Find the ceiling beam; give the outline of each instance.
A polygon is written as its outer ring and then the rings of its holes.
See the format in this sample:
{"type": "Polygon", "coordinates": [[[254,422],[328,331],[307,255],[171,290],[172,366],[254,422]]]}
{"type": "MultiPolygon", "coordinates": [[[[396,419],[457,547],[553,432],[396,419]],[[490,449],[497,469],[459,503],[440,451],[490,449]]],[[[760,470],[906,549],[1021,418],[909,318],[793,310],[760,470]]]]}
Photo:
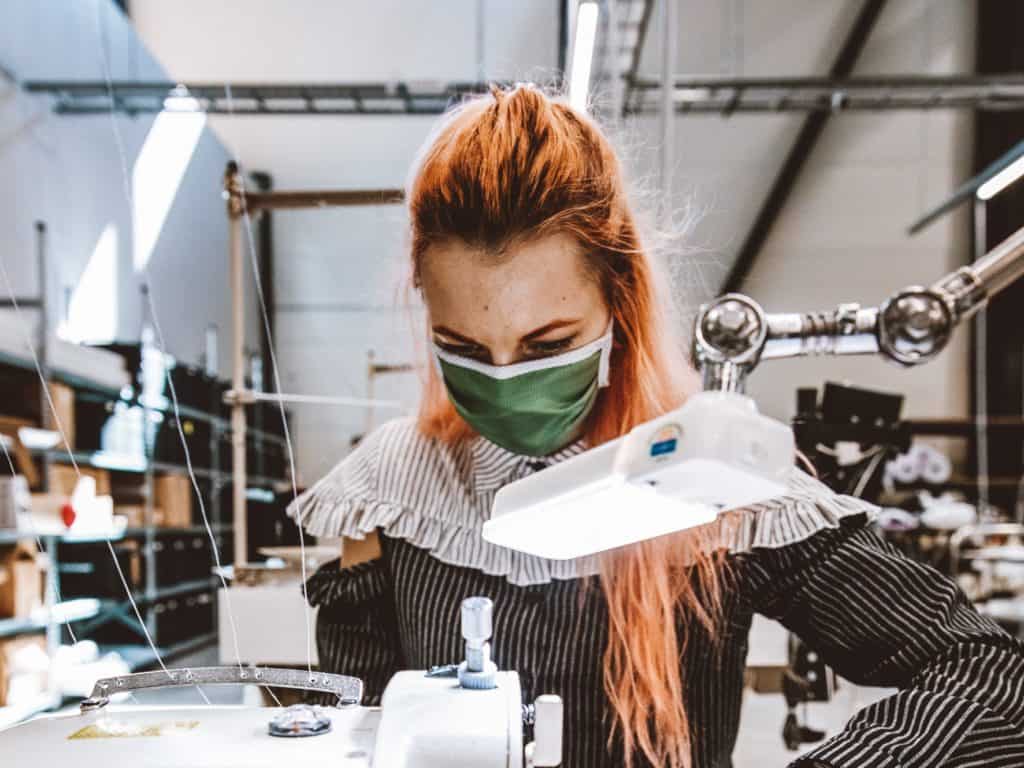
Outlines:
{"type": "MultiPolygon", "coordinates": [[[[785,205],[805,164],[822,133],[830,116],[830,112],[813,112],[807,116],[776,177],[722,285],[721,294],[739,290],[743,281],[753,266],[774,224],[785,205]]],[[[865,0],[829,71],[829,77],[835,79],[848,77],[852,70],[886,4],[886,0],[865,0]]]]}

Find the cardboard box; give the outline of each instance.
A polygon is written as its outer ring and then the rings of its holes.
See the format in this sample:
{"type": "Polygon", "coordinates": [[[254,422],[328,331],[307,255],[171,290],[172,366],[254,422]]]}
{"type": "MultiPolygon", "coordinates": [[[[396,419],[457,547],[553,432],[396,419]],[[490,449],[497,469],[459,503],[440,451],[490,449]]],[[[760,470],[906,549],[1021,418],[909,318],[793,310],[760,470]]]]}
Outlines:
{"type": "Polygon", "coordinates": [[[67,439],[67,446],[62,441],[56,445],[58,449],[73,451],[75,443],[75,392],[70,386],[57,382],[49,382],[49,391],[57,419],[56,421],[52,413],[48,414],[47,421],[50,428],[56,431],[62,431],[67,439]],[[60,430],[58,430],[57,420],[59,420],[60,430]]]}
{"type": "MultiPolygon", "coordinates": [[[[78,480],[74,467],[62,465],[52,464],[49,469],[49,493],[70,497],[73,493],[78,480]]],[[[78,465],[82,476],[90,476],[96,480],[96,496],[107,496],[111,494],[110,474],[107,470],[78,465]]]]}
{"type": "Polygon", "coordinates": [[[185,475],[170,474],[154,478],[154,506],[163,510],[163,520],[160,524],[166,527],[187,527],[192,525],[192,514],[193,490],[190,478],[185,475]]]}
{"type": "Polygon", "coordinates": [[[34,698],[48,690],[48,663],[46,659],[46,644],[44,636],[24,636],[0,641],[0,707],[21,703],[34,698]]]}
{"type": "Polygon", "coordinates": [[[69,502],[68,497],[61,494],[46,494],[32,493],[30,505],[31,525],[30,531],[37,533],[56,534],[63,533],[66,528],[63,515],[63,509],[69,502]]]}
{"type": "Polygon", "coordinates": [[[34,610],[42,604],[43,586],[42,571],[35,543],[23,541],[13,545],[0,547],[0,618],[28,618],[34,610]]]}

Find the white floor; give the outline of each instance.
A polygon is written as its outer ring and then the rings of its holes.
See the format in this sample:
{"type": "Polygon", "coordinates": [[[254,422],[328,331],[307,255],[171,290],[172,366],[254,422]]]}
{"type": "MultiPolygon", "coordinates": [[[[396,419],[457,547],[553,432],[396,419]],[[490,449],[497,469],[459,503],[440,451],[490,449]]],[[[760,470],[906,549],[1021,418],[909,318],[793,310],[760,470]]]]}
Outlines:
{"type": "MultiPolygon", "coordinates": [[[[783,723],[786,716],[785,702],[781,694],[758,694],[748,690],[745,694],[740,731],[737,746],[733,756],[734,768],[761,768],[765,766],[785,766],[799,755],[814,749],[817,744],[809,744],[795,752],[787,750],[782,738],[783,723]]],[[[893,690],[863,688],[841,680],[839,687],[831,701],[810,704],[798,711],[801,722],[812,728],[826,731],[826,738],[839,732],[856,711],[879,699],[892,694],[893,690]]]]}

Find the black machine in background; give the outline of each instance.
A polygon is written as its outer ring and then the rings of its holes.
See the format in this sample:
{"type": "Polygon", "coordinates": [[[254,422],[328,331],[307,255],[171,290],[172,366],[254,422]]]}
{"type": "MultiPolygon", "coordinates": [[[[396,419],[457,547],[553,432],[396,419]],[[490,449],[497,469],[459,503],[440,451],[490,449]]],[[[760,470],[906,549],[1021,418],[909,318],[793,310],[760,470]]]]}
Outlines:
{"type": "Polygon", "coordinates": [[[817,389],[803,388],[797,391],[797,414],[792,424],[798,449],[814,467],[820,480],[838,493],[855,496],[876,503],[880,495],[886,462],[909,450],[912,440],[911,427],[900,419],[904,399],[902,395],[880,392],[827,382],[819,399],[817,389]]]}
{"type": "MultiPolygon", "coordinates": [[[[909,450],[912,438],[909,426],[900,420],[904,399],[901,395],[879,392],[828,382],[820,395],[816,388],[802,388],[797,391],[797,413],[792,424],[798,449],[814,468],[820,480],[836,492],[877,502],[880,495],[886,462],[909,450]]],[[[822,741],[827,733],[814,729],[798,718],[798,707],[813,701],[828,701],[831,697],[833,674],[822,659],[796,636],[791,634],[788,651],[788,665],[783,675],[783,693],[788,708],[783,727],[783,738],[789,750],[797,750],[801,744],[822,741]]]]}

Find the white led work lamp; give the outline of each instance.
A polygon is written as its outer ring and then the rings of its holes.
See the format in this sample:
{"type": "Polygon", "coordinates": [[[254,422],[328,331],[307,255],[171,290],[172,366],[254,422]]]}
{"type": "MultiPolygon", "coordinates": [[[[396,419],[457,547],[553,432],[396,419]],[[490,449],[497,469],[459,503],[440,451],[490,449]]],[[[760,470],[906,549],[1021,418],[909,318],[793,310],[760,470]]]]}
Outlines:
{"type": "Polygon", "coordinates": [[[906,367],[929,361],[945,347],[956,325],[981,310],[989,299],[1024,275],[1024,228],[1020,229],[976,262],[951,273],[929,287],[913,286],[898,292],[876,309],[846,303],[829,312],[766,314],[757,302],[741,294],[728,294],[700,308],[694,335],[694,358],[702,374],[705,391],[691,397],[682,408],[635,428],[627,435],[503,487],[495,497],[491,518],[483,525],[484,540],[521,552],[552,559],[578,558],[712,522],[722,513],[782,495],[795,460],[795,443],[789,426],[759,414],[753,401],[743,394],[747,377],[761,360],[814,355],[878,354],[906,367]]]}
{"type": "Polygon", "coordinates": [[[737,393],[704,392],[691,397],[682,408],[636,427],[623,437],[503,487],[496,496],[491,519],[484,524],[483,537],[488,541],[533,555],[554,559],[576,558],[715,521],[720,511],[740,507],[784,493],[795,453],[793,433],[788,426],[758,414],[752,400],[737,393]]]}

